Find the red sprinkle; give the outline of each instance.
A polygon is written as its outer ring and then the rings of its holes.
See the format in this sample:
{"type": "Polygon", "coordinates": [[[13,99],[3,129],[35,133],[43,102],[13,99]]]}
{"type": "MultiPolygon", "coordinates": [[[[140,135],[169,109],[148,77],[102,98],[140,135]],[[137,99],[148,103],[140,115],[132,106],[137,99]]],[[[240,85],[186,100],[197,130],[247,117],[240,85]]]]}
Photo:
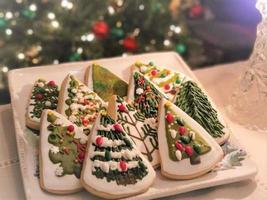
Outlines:
{"type": "Polygon", "coordinates": [[[103,138],[100,136],[96,138],[96,145],[101,146],[103,143],[103,138]]]}
{"type": "Polygon", "coordinates": [[[113,127],[114,128],[116,132],[123,132],[122,126],[119,124],[114,124],[113,127]]]}
{"type": "Polygon", "coordinates": [[[121,105],[118,105],[118,110],[121,112],[126,112],[127,110],[127,109],[123,104],[119,104],[121,105]]]}
{"type": "Polygon", "coordinates": [[[84,126],[88,126],[89,122],[88,120],[84,119],[83,118],[82,123],[84,126]]]}
{"type": "Polygon", "coordinates": [[[43,94],[39,93],[37,94],[36,95],[36,99],[40,100],[43,99],[44,95],[43,97],[43,94]]]}
{"type": "Polygon", "coordinates": [[[74,130],[74,126],[73,125],[69,125],[67,128],[67,129],[69,132],[73,132],[74,130]]]}
{"type": "Polygon", "coordinates": [[[122,171],[126,171],[127,169],[127,163],[125,161],[121,160],[119,164],[122,171]]]}
{"type": "Polygon", "coordinates": [[[151,71],[151,75],[153,76],[157,75],[157,69],[156,71],[155,69],[151,71]]]}
{"type": "Polygon", "coordinates": [[[185,150],[183,146],[180,142],[176,141],[175,145],[177,149],[181,151],[182,152],[185,150]]]}
{"type": "Polygon", "coordinates": [[[164,87],[165,90],[170,90],[170,85],[169,84],[165,84],[164,87]]]}
{"type": "Polygon", "coordinates": [[[56,85],[55,81],[50,81],[49,80],[48,85],[52,87],[56,86],[56,85]]]}
{"type": "Polygon", "coordinates": [[[180,135],[184,135],[186,132],[186,127],[182,126],[180,126],[178,130],[180,134],[180,135]]]}
{"type": "Polygon", "coordinates": [[[191,146],[187,145],[185,148],[185,152],[189,155],[187,156],[192,156],[193,154],[193,150],[191,146]]]}
{"type": "Polygon", "coordinates": [[[168,123],[172,123],[174,120],[174,118],[172,114],[171,113],[167,113],[166,117],[166,121],[167,119],[168,123]]]}

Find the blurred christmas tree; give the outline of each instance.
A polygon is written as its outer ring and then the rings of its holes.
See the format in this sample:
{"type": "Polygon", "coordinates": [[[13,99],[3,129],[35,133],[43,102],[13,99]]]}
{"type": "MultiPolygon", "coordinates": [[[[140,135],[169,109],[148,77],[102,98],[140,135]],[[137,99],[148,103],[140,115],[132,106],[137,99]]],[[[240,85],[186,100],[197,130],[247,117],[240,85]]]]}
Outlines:
{"type": "Polygon", "coordinates": [[[72,61],[93,59],[97,58],[123,55],[124,56],[135,53],[169,50],[177,51],[180,54],[187,60],[191,57],[200,56],[203,52],[202,43],[192,36],[186,25],[186,18],[196,18],[203,15],[203,8],[198,0],[89,0],[18,0],[14,1],[6,0],[0,2],[0,72],[0,88],[6,88],[6,72],[13,68],[72,61]]]}

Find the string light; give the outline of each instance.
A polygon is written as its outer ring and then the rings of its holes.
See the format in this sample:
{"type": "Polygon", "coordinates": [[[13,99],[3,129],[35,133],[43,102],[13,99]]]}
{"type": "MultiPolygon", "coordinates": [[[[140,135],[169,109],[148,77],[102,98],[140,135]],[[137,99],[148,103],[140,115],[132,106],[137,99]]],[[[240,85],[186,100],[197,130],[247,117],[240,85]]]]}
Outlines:
{"type": "Polygon", "coordinates": [[[139,5],[139,10],[144,10],[145,6],[142,4],[139,5]]]}
{"type": "Polygon", "coordinates": [[[37,6],[35,4],[31,4],[29,7],[30,10],[34,12],[37,10],[37,6]]]}
{"type": "Polygon", "coordinates": [[[151,39],[150,42],[153,46],[154,45],[156,44],[156,40],[155,39],[151,39]]]}
{"type": "Polygon", "coordinates": [[[17,58],[21,60],[23,60],[25,57],[26,56],[22,53],[18,53],[17,58]]]}
{"type": "Polygon", "coordinates": [[[113,15],[115,12],[114,8],[112,6],[108,6],[108,11],[110,15],[113,15]]]}
{"type": "Polygon", "coordinates": [[[116,27],[120,28],[122,26],[122,22],[121,21],[117,21],[116,23],[116,27]]]}
{"type": "Polygon", "coordinates": [[[124,0],[118,0],[117,2],[117,6],[120,7],[122,6],[124,2],[122,1],[124,0]]]}
{"type": "Polygon", "coordinates": [[[21,2],[22,4],[22,0],[16,0],[16,3],[20,4],[21,2]]]}
{"type": "Polygon", "coordinates": [[[127,57],[129,55],[127,53],[123,53],[122,56],[123,57],[127,57]]]}
{"type": "Polygon", "coordinates": [[[77,53],[82,54],[83,50],[84,49],[80,47],[77,49],[77,53]]]}
{"type": "Polygon", "coordinates": [[[9,12],[6,12],[5,17],[6,19],[10,19],[14,17],[13,16],[12,12],[8,11],[9,12]]]}
{"type": "Polygon", "coordinates": [[[51,12],[50,11],[47,15],[47,17],[51,20],[55,19],[55,14],[51,12]]]}
{"type": "Polygon", "coordinates": [[[82,35],[81,38],[82,41],[86,41],[90,42],[94,40],[95,36],[93,33],[89,33],[89,34],[82,35]]]}
{"type": "Polygon", "coordinates": [[[165,47],[166,46],[169,46],[170,44],[170,40],[166,39],[165,39],[163,43],[165,47]]]}
{"type": "Polygon", "coordinates": [[[32,29],[28,29],[27,32],[28,35],[32,35],[33,34],[33,30],[32,29]]]}
{"type": "Polygon", "coordinates": [[[59,64],[59,60],[55,59],[54,61],[53,59],[53,64],[59,64]]]}
{"type": "Polygon", "coordinates": [[[181,33],[182,30],[180,26],[170,25],[170,30],[176,33],[177,34],[181,33]]]}
{"type": "Polygon", "coordinates": [[[51,23],[51,24],[54,28],[58,28],[59,26],[59,22],[55,20],[54,19],[51,23]]]}
{"type": "Polygon", "coordinates": [[[1,18],[4,17],[4,13],[2,12],[0,12],[0,16],[1,18]]]}
{"type": "Polygon", "coordinates": [[[6,35],[12,35],[13,31],[12,30],[8,28],[8,29],[5,30],[6,35]]]}
{"type": "Polygon", "coordinates": [[[64,8],[69,9],[69,10],[73,8],[73,3],[68,1],[69,0],[62,0],[61,2],[61,6],[64,8]]]}
{"type": "Polygon", "coordinates": [[[3,74],[4,73],[8,72],[9,68],[7,66],[3,66],[2,69],[3,74]]]}

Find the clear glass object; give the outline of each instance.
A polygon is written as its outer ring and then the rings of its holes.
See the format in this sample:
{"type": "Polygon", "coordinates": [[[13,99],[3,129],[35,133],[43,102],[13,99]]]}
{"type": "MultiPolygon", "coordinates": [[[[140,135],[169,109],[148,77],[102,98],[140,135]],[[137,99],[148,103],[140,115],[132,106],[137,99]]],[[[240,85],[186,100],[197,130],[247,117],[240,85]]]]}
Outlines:
{"type": "Polygon", "coordinates": [[[257,0],[256,7],[260,12],[262,17],[262,21],[258,24],[257,29],[257,35],[253,51],[248,61],[248,65],[246,71],[242,75],[238,87],[234,93],[231,99],[230,114],[234,121],[251,129],[261,131],[267,131],[267,0],[257,0]]]}

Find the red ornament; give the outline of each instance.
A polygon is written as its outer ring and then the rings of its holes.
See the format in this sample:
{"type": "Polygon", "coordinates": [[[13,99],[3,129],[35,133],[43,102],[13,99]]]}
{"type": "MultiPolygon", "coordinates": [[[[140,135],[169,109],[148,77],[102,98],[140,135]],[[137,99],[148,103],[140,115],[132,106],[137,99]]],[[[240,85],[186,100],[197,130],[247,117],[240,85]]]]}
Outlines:
{"type": "Polygon", "coordinates": [[[127,169],[127,163],[125,161],[121,160],[119,164],[122,171],[126,171],[127,169]]]}
{"type": "Polygon", "coordinates": [[[74,131],[74,126],[73,125],[69,125],[67,128],[67,131],[72,132],[74,131]]]}
{"type": "Polygon", "coordinates": [[[36,95],[36,99],[41,100],[42,100],[44,96],[42,95],[44,94],[39,93],[37,94],[36,95]]]}
{"type": "Polygon", "coordinates": [[[109,32],[109,28],[108,24],[104,21],[97,21],[97,23],[96,21],[92,27],[92,31],[96,36],[96,37],[100,39],[104,39],[108,36],[109,32]]]}
{"type": "Polygon", "coordinates": [[[184,151],[184,149],[183,145],[179,142],[177,141],[175,144],[176,148],[182,152],[184,151]]]}
{"type": "Polygon", "coordinates": [[[167,119],[168,123],[172,123],[174,120],[174,118],[172,114],[171,113],[167,113],[166,117],[166,121],[167,119]]]}
{"type": "Polygon", "coordinates": [[[121,125],[119,124],[114,124],[113,127],[114,128],[116,132],[123,132],[123,129],[121,125]]]}
{"type": "Polygon", "coordinates": [[[151,75],[153,76],[157,75],[157,69],[156,71],[155,69],[151,71],[151,75]]]}
{"type": "Polygon", "coordinates": [[[100,136],[96,138],[96,144],[97,146],[101,146],[103,143],[103,138],[100,136]]]}
{"type": "Polygon", "coordinates": [[[203,16],[204,10],[204,9],[202,5],[198,4],[196,5],[195,5],[191,7],[189,12],[189,16],[193,18],[200,17],[202,14],[203,16]]]}
{"type": "Polygon", "coordinates": [[[131,51],[132,52],[136,50],[138,46],[136,41],[135,38],[131,37],[128,37],[124,39],[123,42],[123,46],[127,51],[131,51]]]}
{"type": "Polygon", "coordinates": [[[191,146],[187,145],[185,148],[185,153],[186,151],[187,155],[191,157],[193,154],[193,150],[191,146]]]}
{"type": "Polygon", "coordinates": [[[78,157],[82,162],[84,160],[85,156],[85,152],[81,151],[78,156],[78,157]]]}
{"type": "Polygon", "coordinates": [[[169,89],[170,91],[170,85],[169,84],[165,84],[164,87],[164,89],[168,91],[169,89]]]}
{"type": "Polygon", "coordinates": [[[180,126],[178,130],[180,134],[180,135],[184,135],[186,132],[186,127],[182,126],[180,126]]]}
{"type": "Polygon", "coordinates": [[[118,110],[121,112],[127,112],[127,108],[122,104],[121,104],[119,105],[118,106],[118,110]]]}
{"type": "Polygon", "coordinates": [[[49,80],[48,85],[52,87],[56,86],[56,85],[55,81],[50,81],[49,80]]]}

